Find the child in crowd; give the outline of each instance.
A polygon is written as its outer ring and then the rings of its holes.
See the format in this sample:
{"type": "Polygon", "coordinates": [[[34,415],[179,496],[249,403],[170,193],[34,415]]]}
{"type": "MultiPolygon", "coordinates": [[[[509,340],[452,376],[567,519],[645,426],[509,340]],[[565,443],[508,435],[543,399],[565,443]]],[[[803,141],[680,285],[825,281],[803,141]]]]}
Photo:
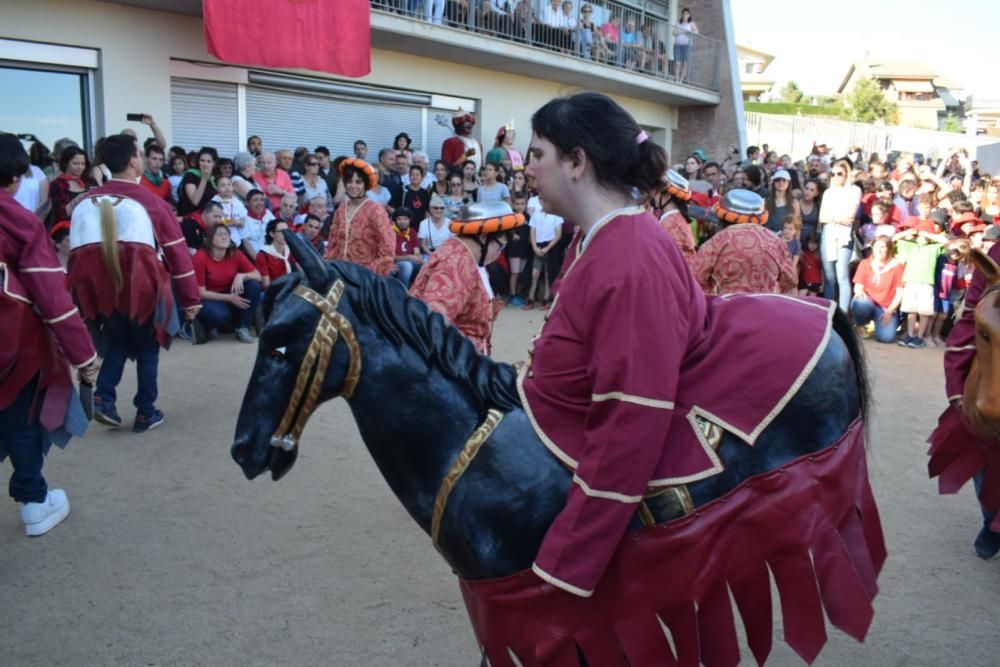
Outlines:
{"type": "MultiPolygon", "coordinates": [[[[511,231],[510,240],[506,248],[508,262],[510,271],[509,282],[510,299],[507,304],[514,307],[521,307],[525,306],[525,300],[521,295],[521,278],[532,254],[529,226],[523,225],[511,231]]],[[[528,199],[526,192],[518,191],[512,194],[512,208],[514,212],[524,214],[528,199]]]]}
{"type": "Polygon", "coordinates": [[[423,260],[420,250],[417,230],[411,226],[413,211],[407,207],[402,206],[393,211],[392,215],[395,246],[395,256],[396,276],[408,290],[423,260]]]}
{"type": "Polygon", "coordinates": [[[538,296],[538,289],[542,289],[541,308],[546,309],[550,306],[551,287],[555,279],[555,255],[551,254],[556,248],[561,237],[563,221],[561,217],[547,213],[544,209],[538,196],[530,198],[526,209],[530,216],[530,244],[533,255],[532,279],[527,300],[523,308],[528,311],[534,307],[534,301],[538,296]]]}
{"type": "Polygon", "coordinates": [[[906,335],[898,342],[902,346],[918,349],[926,346],[931,323],[935,318],[935,292],[934,288],[937,278],[938,257],[943,251],[943,245],[948,240],[934,221],[921,219],[911,226],[896,234],[893,239],[896,244],[897,257],[906,264],[903,278],[904,284],[901,311],[907,313],[907,326],[906,335]]]}
{"type": "Polygon", "coordinates": [[[212,200],[217,202],[222,206],[223,214],[223,223],[231,228],[236,228],[242,230],[247,212],[246,207],[242,201],[234,195],[232,179],[221,175],[216,181],[217,194],[212,200]]]}
{"type": "Polygon", "coordinates": [[[801,246],[799,238],[799,229],[801,225],[801,220],[795,215],[791,215],[784,220],[782,228],[782,238],[785,242],[792,260],[794,275],[798,275],[798,270],[801,252],[801,246]]]}
{"type": "Polygon", "coordinates": [[[814,232],[807,237],[805,247],[801,249],[798,267],[799,271],[799,296],[821,296],[823,284],[823,275],[822,264],[819,253],[819,236],[814,232]]]}
{"type": "Polygon", "coordinates": [[[929,327],[929,340],[932,345],[943,345],[942,329],[947,321],[956,310],[957,306],[964,297],[965,289],[967,285],[965,277],[967,270],[966,262],[970,246],[969,239],[959,238],[947,243],[938,260],[935,288],[935,314],[929,327]]]}

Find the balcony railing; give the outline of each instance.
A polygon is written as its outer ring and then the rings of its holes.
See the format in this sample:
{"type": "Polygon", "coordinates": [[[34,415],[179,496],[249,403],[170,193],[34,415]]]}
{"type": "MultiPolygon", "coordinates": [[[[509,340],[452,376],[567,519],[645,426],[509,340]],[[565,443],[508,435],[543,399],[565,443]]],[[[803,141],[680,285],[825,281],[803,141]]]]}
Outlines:
{"type": "Polygon", "coordinates": [[[373,10],[532,47],[569,58],[719,93],[721,45],[717,40],[682,30],[662,17],[632,5],[604,0],[593,2],[553,2],[546,0],[370,0],[373,10]]]}

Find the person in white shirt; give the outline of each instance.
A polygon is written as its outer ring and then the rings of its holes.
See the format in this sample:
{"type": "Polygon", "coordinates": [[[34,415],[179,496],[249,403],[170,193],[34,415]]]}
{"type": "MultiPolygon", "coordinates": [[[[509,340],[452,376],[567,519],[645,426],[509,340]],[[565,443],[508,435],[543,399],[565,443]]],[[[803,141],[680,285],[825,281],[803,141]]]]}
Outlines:
{"type": "Polygon", "coordinates": [[[251,190],[247,197],[247,214],[244,227],[241,234],[241,247],[254,262],[257,254],[265,244],[265,238],[266,224],[276,217],[267,208],[268,199],[261,190],[251,190]]]}
{"type": "Polygon", "coordinates": [[[45,215],[44,210],[48,203],[48,184],[46,175],[40,168],[32,164],[29,171],[21,177],[20,185],[14,196],[15,200],[28,210],[44,219],[45,215]]]}
{"type": "Polygon", "coordinates": [[[556,277],[555,255],[550,254],[557,246],[561,237],[563,222],[563,218],[545,212],[543,203],[537,195],[529,199],[526,209],[530,216],[530,240],[533,253],[532,282],[524,309],[529,310],[534,307],[534,302],[540,282],[543,288],[540,308],[546,309],[550,306],[551,287],[556,277]],[[541,280],[544,272],[545,282],[541,280]]]}
{"type": "Polygon", "coordinates": [[[232,179],[225,177],[219,177],[216,181],[217,194],[211,199],[221,204],[223,211],[223,223],[229,227],[233,243],[239,246],[242,240],[242,231],[244,227],[247,211],[246,207],[243,202],[234,195],[232,179]]]}
{"type": "Polygon", "coordinates": [[[448,219],[445,216],[445,208],[446,202],[439,195],[433,195],[428,208],[429,216],[420,223],[418,231],[418,240],[423,258],[425,262],[433,252],[452,236],[448,219]]]}
{"type": "Polygon", "coordinates": [[[436,177],[433,171],[429,166],[429,157],[425,151],[413,151],[411,155],[412,165],[418,166],[422,167],[425,174],[420,186],[423,189],[428,190],[434,184],[436,177]]]}

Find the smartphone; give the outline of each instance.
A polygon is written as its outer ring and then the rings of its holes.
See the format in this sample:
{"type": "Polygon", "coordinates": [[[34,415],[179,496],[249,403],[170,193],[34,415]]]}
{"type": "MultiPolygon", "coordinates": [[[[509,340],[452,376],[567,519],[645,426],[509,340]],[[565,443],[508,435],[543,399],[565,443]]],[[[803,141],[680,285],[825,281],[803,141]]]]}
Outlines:
{"type": "Polygon", "coordinates": [[[143,118],[144,118],[145,114],[137,113],[126,113],[126,117],[128,121],[142,122],[143,118]]]}

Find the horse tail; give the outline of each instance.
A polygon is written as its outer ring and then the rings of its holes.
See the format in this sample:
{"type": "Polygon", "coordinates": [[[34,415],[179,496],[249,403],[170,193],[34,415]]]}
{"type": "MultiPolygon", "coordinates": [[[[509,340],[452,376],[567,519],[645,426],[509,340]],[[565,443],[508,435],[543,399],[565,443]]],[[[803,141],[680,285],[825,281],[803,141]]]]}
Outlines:
{"type": "Polygon", "coordinates": [[[866,424],[868,424],[871,392],[865,353],[862,342],[850,317],[839,308],[835,308],[832,324],[834,332],[838,334],[847,348],[855,369],[860,415],[866,424]]]}
{"type": "Polygon", "coordinates": [[[100,199],[101,249],[101,253],[103,261],[112,278],[116,297],[124,287],[124,279],[121,267],[118,248],[117,225],[115,219],[114,205],[109,198],[100,199]]]}

